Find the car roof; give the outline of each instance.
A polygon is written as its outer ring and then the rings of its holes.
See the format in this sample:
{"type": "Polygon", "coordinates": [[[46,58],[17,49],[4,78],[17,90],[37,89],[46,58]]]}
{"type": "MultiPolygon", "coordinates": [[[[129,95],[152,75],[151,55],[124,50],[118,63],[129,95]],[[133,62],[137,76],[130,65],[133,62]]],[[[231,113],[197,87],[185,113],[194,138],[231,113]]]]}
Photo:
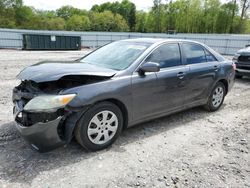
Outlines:
{"type": "Polygon", "coordinates": [[[178,39],[174,39],[158,38],[135,38],[133,39],[126,39],[121,41],[124,41],[134,43],[141,43],[148,44],[153,48],[163,43],[174,42],[188,42],[198,44],[202,46],[208,50],[220,61],[224,61],[225,59],[225,58],[211,48],[204,44],[197,41],[192,40],[178,39]]]}
{"type": "Polygon", "coordinates": [[[156,38],[136,38],[134,39],[126,39],[121,41],[125,41],[128,42],[143,43],[148,43],[153,44],[157,43],[170,42],[191,42],[200,44],[202,44],[196,41],[189,40],[179,39],[172,39],[156,38]]]}

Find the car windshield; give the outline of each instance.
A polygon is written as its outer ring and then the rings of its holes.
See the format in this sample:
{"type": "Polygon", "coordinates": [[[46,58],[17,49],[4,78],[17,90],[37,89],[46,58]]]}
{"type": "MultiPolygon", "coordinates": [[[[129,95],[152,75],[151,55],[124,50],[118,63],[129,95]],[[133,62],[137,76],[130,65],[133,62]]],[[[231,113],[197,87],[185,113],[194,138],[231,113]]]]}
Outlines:
{"type": "Polygon", "coordinates": [[[151,44],[145,43],[140,43],[132,42],[121,41],[117,42],[114,42],[100,48],[82,59],[81,58],[81,62],[95,65],[106,68],[117,70],[123,70],[130,66],[150,45],[151,44]]]}

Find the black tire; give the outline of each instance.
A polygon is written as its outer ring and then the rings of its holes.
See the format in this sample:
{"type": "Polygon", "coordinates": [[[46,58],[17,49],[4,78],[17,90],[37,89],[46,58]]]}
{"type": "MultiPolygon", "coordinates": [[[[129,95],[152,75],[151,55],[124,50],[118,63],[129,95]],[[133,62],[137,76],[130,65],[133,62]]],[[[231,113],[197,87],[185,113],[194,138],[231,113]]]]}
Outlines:
{"type": "Polygon", "coordinates": [[[222,82],[218,82],[214,87],[210,95],[206,105],[204,106],[207,111],[213,112],[218,110],[221,106],[223,104],[226,92],[225,86],[222,82]],[[223,97],[219,105],[217,106],[216,107],[213,103],[213,96],[215,92],[218,87],[222,88],[223,92],[223,97]]]}
{"type": "Polygon", "coordinates": [[[80,119],[77,124],[74,132],[77,142],[85,148],[90,151],[96,151],[104,149],[108,147],[113,144],[116,139],[117,139],[121,132],[123,127],[123,116],[121,111],[119,107],[114,104],[110,102],[100,102],[88,110],[80,119]],[[117,118],[118,122],[118,124],[116,132],[112,138],[112,139],[103,144],[96,144],[91,141],[88,135],[88,129],[90,122],[95,115],[102,112],[103,111],[109,111],[115,114],[117,118]]]}
{"type": "Polygon", "coordinates": [[[236,73],[235,78],[240,79],[244,76],[237,74],[236,73]]]}

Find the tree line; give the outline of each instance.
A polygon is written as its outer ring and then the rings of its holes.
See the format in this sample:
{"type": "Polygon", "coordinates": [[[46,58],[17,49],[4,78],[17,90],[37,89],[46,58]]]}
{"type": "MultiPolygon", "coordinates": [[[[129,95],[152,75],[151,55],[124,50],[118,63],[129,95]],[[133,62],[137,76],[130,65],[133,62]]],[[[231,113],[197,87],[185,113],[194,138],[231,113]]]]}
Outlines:
{"type": "Polygon", "coordinates": [[[168,32],[191,33],[250,33],[250,20],[248,16],[250,0],[230,0],[223,4],[220,0],[153,0],[154,6],[148,11],[137,11],[135,4],[127,0],[112,3],[108,2],[100,5],[94,5],[89,11],[71,6],[64,6],[54,11],[39,10],[29,6],[25,6],[22,0],[0,0],[0,28],[11,28],[49,30],[87,31],[111,31],[124,32],[128,31],[135,32],[168,32]]]}

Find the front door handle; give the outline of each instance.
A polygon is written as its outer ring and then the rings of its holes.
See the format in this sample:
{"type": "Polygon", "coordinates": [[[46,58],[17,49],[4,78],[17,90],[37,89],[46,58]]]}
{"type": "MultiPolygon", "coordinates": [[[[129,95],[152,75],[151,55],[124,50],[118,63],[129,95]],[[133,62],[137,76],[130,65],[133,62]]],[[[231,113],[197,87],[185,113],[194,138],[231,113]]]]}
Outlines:
{"type": "Polygon", "coordinates": [[[179,72],[177,75],[177,76],[179,79],[183,79],[185,77],[185,73],[183,72],[179,72]]]}

